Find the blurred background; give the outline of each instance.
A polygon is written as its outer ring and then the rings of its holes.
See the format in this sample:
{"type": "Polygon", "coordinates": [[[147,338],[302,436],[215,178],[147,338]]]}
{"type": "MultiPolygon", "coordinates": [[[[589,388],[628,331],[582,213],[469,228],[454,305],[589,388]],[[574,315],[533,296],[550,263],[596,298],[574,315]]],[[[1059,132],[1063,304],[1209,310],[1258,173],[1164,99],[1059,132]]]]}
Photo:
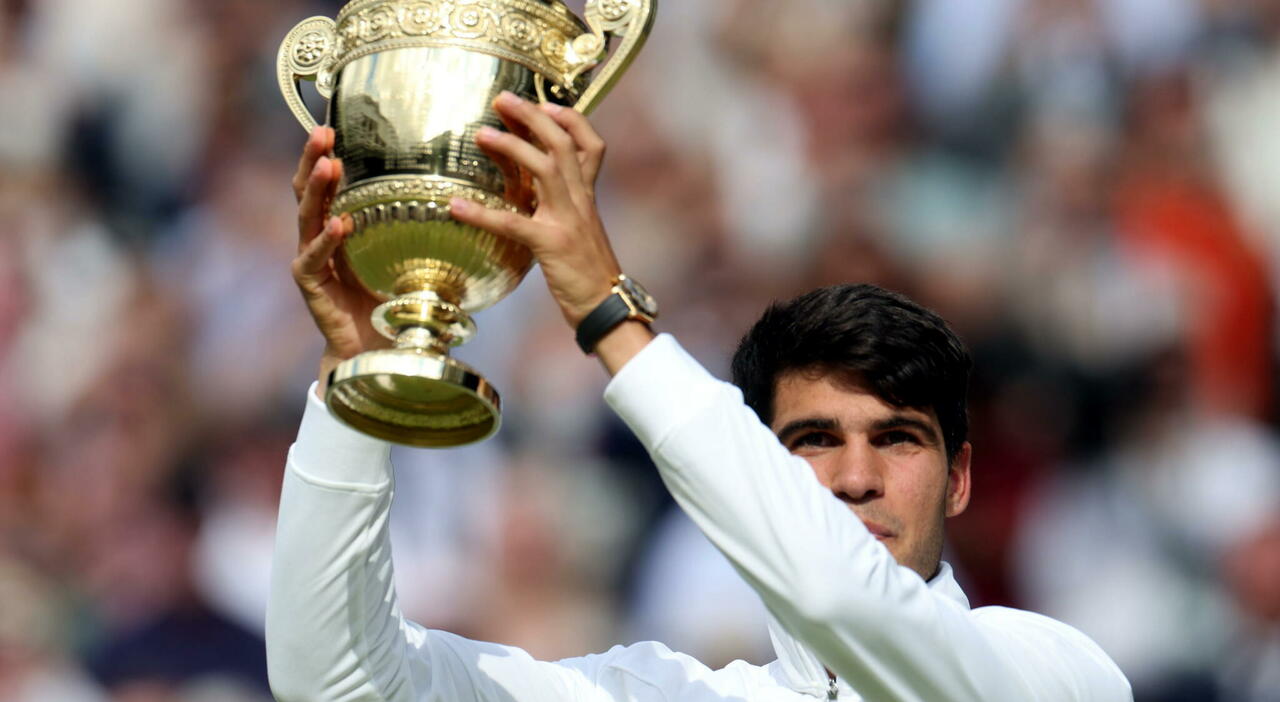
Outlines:
{"type": "MultiPolygon", "coordinates": [[[[624,265],[665,305],[661,325],[722,378],[736,341],[769,301],[833,282],[870,281],[903,291],[942,312],[976,355],[972,398],[975,500],[951,526],[948,556],[973,602],[1031,608],[1075,625],[1096,639],[1131,677],[1138,702],[1280,701],[1280,439],[1276,399],[1276,310],[1280,261],[1280,1],[1270,0],[663,0],[650,46],[593,120],[611,146],[600,190],[604,216],[624,265]]],[[[0,0],[0,530],[0,701],[251,702],[268,699],[261,634],[281,473],[321,347],[288,272],[296,241],[290,179],[305,138],[274,85],[277,44],[301,17],[337,13],[337,0],[0,0]]],[[[600,401],[606,374],[579,353],[536,272],[510,299],[478,317],[481,334],[458,354],[491,378],[505,396],[505,427],[494,441],[455,452],[398,451],[394,533],[400,595],[410,615],[425,624],[559,658],[653,637],[717,665],[739,657],[762,663],[772,659],[759,602],[666,498],[643,451],[600,401]]]]}

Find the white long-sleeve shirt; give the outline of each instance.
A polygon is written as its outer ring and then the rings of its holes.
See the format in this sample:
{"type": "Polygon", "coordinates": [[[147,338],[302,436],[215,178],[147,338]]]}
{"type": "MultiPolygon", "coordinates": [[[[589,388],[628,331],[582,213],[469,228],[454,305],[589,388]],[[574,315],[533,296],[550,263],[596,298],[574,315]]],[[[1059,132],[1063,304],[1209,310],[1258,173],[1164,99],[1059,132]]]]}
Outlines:
{"type": "Polygon", "coordinates": [[[405,620],[396,604],[387,523],[393,488],[388,445],[338,424],[312,392],[285,474],[267,625],[268,660],[273,690],[281,701],[392,700],[399,702],[801,702],[815,697],[866,702],[1126,702],[1133,699],[1128,683],[1112,661],[1086,636],[1064,624],[1033,613],[999,607],[970,608],[946,563],[929,583],[895,560],[840,501],[820,485],[806,461],[791,455],[743,403],[738,389],[712,377],[665,334],[652,342],[617,374],[606,390],[606,399],[648,449],[675,499],[761,596],[774,618],[770,628],[778,660],[763,668],[739,661],[717,671],[655,642],[615,647],[604,654],[540,663],[518,648],[472,641],[405,620]]]}

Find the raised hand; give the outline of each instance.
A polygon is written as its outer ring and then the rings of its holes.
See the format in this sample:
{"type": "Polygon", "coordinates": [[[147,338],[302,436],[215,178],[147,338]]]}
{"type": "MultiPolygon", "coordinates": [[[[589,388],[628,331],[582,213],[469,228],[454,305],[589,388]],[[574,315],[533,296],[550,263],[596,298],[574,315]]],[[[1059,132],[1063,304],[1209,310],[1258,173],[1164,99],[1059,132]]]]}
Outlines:
{"type": "Polygon", "coordinates": [[[308,139],[293,180],[293,188],[299,205],[298,214],[299,240],[297,254],[291,265],[292,273],[313,318],[326,343],[319,374],[322,394],[329,371],[342,361],[368,350],[389,347],[390,341],[375,331],[371,323],[372,312],[379,303],[358,282],[337,253],[342,243],[352,232],[352,220],[329,215],[330,205],[342,178],[342,163],[328,156],[333,147],[335,135],[330,127],[317,127],[308,139]]]}
{"type": "MultiPolygon", "coordinates": [[[[513,239],[529,247],[541,266],[550,291],[569,326],[574,330],[591,311],[609,296],[614,278],[621,272],[597,209],[595,187],[605,152],[605,143],[582,114],[575,110],[550,104],[535,105],[505,91],[493,103],[510,132],[485,127],[476,135],[477,144],[496,161],[514,163],[532,176],[538,204],[532,217],[489,209],[457,198],[450,202],[455,219],[513,239]]],[[[616,373],[654,337],[646,325],[629,321],[617,326],[597,343],[595,352],[610,372],[616,373]]]]}
{"type": "Polygon", "coordinates": [[[538,106],[506,91],[495,100],[494,107],[511,132],[482,128],[476,138],[477,144],[495,160],[513,162],[532,175],[538,203],[532,217],[489,209],[458,198],[450,202],[455,219],[513,239],[527,245],[540,263],[549,288],[569,325],[575,328],[584,317],[610,294],[612,279],[621,271],[596,208],[595,185],[605,151],[605,144],[583,115],[571,109],[549,104],[538,106]]]}

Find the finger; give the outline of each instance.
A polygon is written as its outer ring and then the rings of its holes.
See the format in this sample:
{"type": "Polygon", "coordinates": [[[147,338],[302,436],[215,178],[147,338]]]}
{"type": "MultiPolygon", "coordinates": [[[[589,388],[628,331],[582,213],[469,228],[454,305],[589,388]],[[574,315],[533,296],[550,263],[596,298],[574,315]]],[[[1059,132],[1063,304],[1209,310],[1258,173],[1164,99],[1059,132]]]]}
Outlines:
{"type": "MultiPolygon", "coordinates": [[[[355,274],[351,269],[348,257],[338,253],[332,256],[335,277],[345,285],[362,289],[355,274]]],[[[353,218],[348,214],[339,215],[340,237],[344,243],[354,232],[355,224],[353,218]]]]}
{"type": "Polygon", "coordinates": [[[497,165],[503,176],[504,188],[503,198],[526,212],[532,212],[536,209],[533,184],[529,171],[520,168],[510,157],[487,148],[485,144],[477,142],[481,151],[497,165]]]}
{"type": "Polygon", "coordinates": [[[320,126],[311,131],[305,146],[292,182],[296,200],[301,202],[308,179],[318,159],[332,150],[335,135],[331,128],[320,126]]]}
{"type": "Polygon", "coordinates": [[[495,113],[509,132],[523,139],[532,143],[537,142],[536,138],[524,124],[517,120],[506,116],[499,112],[495,113]]]}
{"type": "Polygon", "coordinates": [[[538,186],[538,198],[542,203],[573,205],[565,178],[555,158],[515,135],[488,127],[482,127],[476,135],[476,143],[484,150],[500,157],[509,159],[532,174],[538,186]]]}
{"type": "Polygon", "coordinates": [[[544,103],[541,107],[554,121],[568,132],[575,143],[579,155],[583,181],[593,189],[606,152],[606,142],[595,130],[586,116],[576,110],[551,103],[544,103]]]}
{"type": "Polygon", "coordinates": [[[550,230],[540,225],[529,218],[509,211],[491,209],[461,198],[452,198],[450,202],[450,211],[453,218],[462,223],[471,225],[489,232],[507,237],[525,245],[535,252],[546,249],[549,242],[550,230]]]}
{"type": "Polygon", "coordinates": [[[327,201],[337,181],[334,177],[335,171],[333,160],[322,156],[316,162],[309,176],[300,201],[298,213],[299,241],[300,249],[312,240],[324,227],[327,214],[327,201]]]}
{"type": "Polygon", "coordinates": [[[567,131],[563,128],[545,112],[532,103],[524,100],[509,91],[503,91],[494,102],[495,108],[504,118],[521,123],[553,157],[559,166],[565,179],[571,183],[581,182],[581,173],[574,141],[567,131]]]}
{"type": "Polygon", "coordinates": [[[348,233],[348,229],[340,218],[331,216],[326,223],[320,234],[314,237],[299,253],[293,262],[292,271],[295,279],[301,286],[310,278],[329,271],[332,257],[348,233]]]}
{"type": "Polygon", "coordinates": [[[332,203],[342,183],[344,172],[344,164],[341,160],[330,158],[331,163],[330,182],[325,192],[323,210],[326,213],[330,212],[332,203]]]}

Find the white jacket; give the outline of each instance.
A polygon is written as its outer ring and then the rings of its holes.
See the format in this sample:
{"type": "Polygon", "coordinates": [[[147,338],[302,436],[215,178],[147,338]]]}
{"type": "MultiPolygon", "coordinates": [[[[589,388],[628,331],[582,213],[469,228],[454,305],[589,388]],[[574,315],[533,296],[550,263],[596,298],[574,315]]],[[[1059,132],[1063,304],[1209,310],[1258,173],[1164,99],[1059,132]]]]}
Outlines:
{"type": "Polygon", "coordinates": [[[610,382],[605,398],[648,448],[675,499],[761,596],[775,619],[770,628],[778,660],[763,668],[739,661],[717,671],[654,642],[614,648],[605,653],[555,662],[537,662],[522,650],[429,630],[404,619],[396,604],[387,523],[393,490],[388,445],[349,430],[333,419],[312,391],[297,442],[290,451],[282,497],[267,626],[268,657],[272,688],[281,701],[386,700],[409,702],[800,702],[817,698],[875,702],[1030,701],[1126,702],[1133,700],[1128,683],[1112,661],[1089,638],[1062,623],[1028,612],[998,607],[971,609],[947,565],[929,582],[900,565],[843,504],[820,485],[806,462],[789,454],[743,402],[737,389],[712,377],[665,334],[644,349],[610,382]]]}

